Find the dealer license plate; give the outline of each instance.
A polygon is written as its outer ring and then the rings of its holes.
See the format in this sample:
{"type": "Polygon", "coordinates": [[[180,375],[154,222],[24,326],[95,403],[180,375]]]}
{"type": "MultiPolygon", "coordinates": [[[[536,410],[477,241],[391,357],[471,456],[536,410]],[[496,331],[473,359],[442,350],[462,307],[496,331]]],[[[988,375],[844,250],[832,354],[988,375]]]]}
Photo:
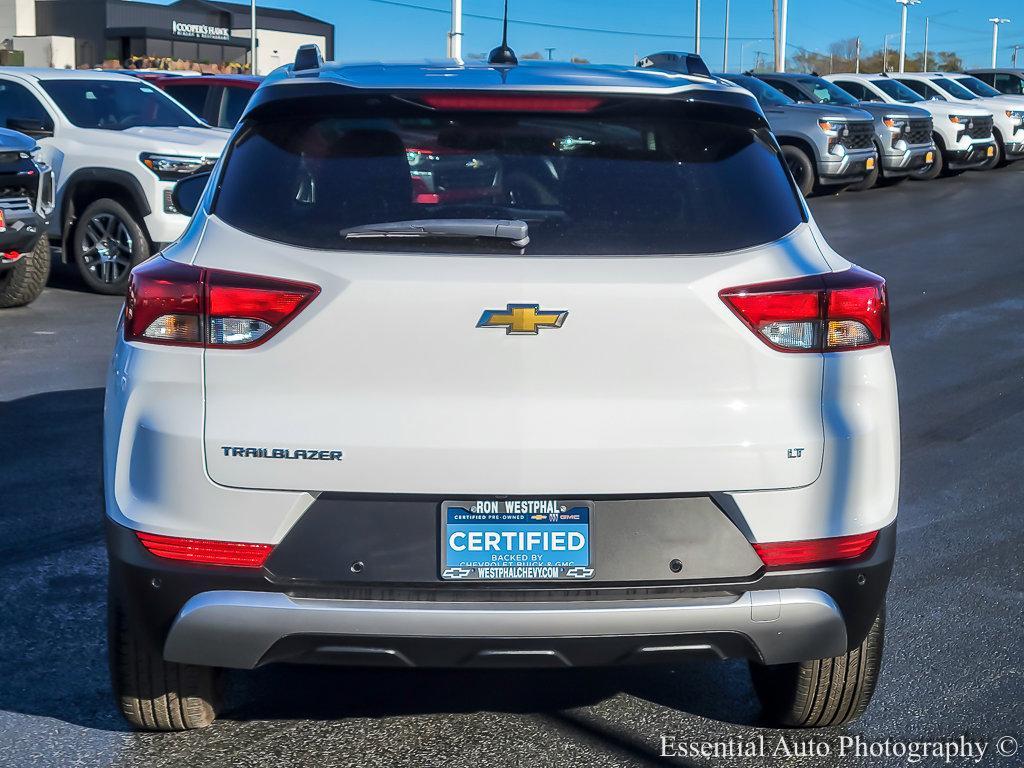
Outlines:
{"type": "Polygon", "coordinates": [[[441,579],[448,580],[540,581],[563,579],[575,580],[590,579],[594,574],[591,558],[591,528],[593,505],[589,502],[548,499],[448,501],[442,504],[441,579]]]}

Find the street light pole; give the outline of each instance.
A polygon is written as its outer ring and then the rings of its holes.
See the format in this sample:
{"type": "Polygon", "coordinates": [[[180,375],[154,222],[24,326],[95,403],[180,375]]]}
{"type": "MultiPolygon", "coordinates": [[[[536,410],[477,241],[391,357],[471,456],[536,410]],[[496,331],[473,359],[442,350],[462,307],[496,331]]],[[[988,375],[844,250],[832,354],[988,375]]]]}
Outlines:
{"type": "Polygon", "coordinates": [[[903,73],[905,69],[906,38],[907,22],[908,6],[920,4],[921,0],[895,0],[901,7],[901,30],[900,35],[901,39],[898,72],[903,73]]]}
{"type": "Polygon", "coordinates": [[[258,75],[257,56],[257,50],[256,13],[256,0],[252,0],[251,5],[251,26],[250,31],[251,35],[250,42],[250,73],[253,75],[258,75]]]}
{"type": "Polygon", "coordinates": [[[699,55],[701,50],[700,44],[701,32],[701,0],[695,0],[695,22],[694,45],[694,53],[699,55]]]}
{"type": "Polygon", "coordinates": [[[778,51],[775,64],[777,72],[785,72],[787,41],[788,0],[781,0],[780,5],[779,30],[778,51]]]}
{"type": "Polygon", "coordinates": [[[858,75],[860,72],[861,46],[861,38],[859,35],[856,39],[856,60],[855,71],[858,75]]]}
{"type": "Polygon", "coordinates": [[[449,58],[460,60],[462,59],[462,0],[452,0],[451,21],[451,30],[448,35],[448,54],[449,58]]]}
{"type": "Polygon", "coordinates": [[[726,0],[725,9],[725,25],[724,38],[723,61],[723,72],[728,72],[728,54],[729,32],[730,10],[730,0],[726,0]]]}
{"type": "Polygon", "coordinates": [[[1010,19],[995,17],[988,20],[993,24],[993,34],[991,66],[996,68],[997,56],[998,34],[999,24],[1010,23],[1010,19]]]}

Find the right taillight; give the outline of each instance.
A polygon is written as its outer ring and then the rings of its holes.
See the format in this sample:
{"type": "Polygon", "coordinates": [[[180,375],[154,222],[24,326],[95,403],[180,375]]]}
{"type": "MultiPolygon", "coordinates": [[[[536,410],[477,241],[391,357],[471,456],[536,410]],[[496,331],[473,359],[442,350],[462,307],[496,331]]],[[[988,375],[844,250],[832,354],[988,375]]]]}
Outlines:
{"type": "Polygon", "coordinates": [[[183,346],[243,349],[260,345],[277,333],[317,296],[320,289],[315,285],[282,279],[209,269],[179,263],[157,257],[135,268],[131,273],[125,304],[125,338],[130,341],[183,346]]]}
{"type": "Polygon", "coordinates": [[[775,349],[788,352],[828,352],[864,349],[889,343],[889,312],[885,279],[862,269],[855,267],[838,273],[827,273],[786,280],[734,287],[720,291],[719,296],[734,313],[765,343],[775,349]]]}

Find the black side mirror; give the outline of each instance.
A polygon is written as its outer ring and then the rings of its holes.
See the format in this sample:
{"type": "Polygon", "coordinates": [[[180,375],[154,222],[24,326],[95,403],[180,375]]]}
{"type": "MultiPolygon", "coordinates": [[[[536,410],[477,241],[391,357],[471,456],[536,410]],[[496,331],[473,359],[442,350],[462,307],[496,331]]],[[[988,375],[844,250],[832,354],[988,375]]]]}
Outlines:
{"type": "Polygon", "coordinates": [[[172,203],[179,213],[190,216],[194,213],[204,192],[211,173],[207,172],[201,172],[187,177],[177,182],[172,190],[171,197],[172,203]]]}
{"type": "Polygon", "coordinates": [[[54,135],[52,124],[48,124],[48,122],[38,118],[30,118],[8,117],[6,121],[6,128],[17,131],[34,138],[48,138],[54,135]]]}

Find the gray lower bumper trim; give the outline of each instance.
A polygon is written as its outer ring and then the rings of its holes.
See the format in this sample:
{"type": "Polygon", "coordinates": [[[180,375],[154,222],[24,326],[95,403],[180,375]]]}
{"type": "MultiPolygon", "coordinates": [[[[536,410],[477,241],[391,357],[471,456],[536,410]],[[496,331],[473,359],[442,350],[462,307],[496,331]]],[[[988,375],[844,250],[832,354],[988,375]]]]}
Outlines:
{"type": "Polygon", "coordinates": [[[545,603],[441,603],[294,598],[278,593],[222,591],[204,592],[190,599],[176,617],[165,643],[164,656],[169,661],[221,667],[255,668],[277,640],[294,635],[328,635],[365,640],[377,638],[529,638],[636,637],[641,646],[645,635],[727,632],[739,633],[751,639],[765,663],[774,664],[834,656],[847,651],[846,623],[833,599],[820,590],[796,588],[748,592],[739,597],[545,603]]]}

